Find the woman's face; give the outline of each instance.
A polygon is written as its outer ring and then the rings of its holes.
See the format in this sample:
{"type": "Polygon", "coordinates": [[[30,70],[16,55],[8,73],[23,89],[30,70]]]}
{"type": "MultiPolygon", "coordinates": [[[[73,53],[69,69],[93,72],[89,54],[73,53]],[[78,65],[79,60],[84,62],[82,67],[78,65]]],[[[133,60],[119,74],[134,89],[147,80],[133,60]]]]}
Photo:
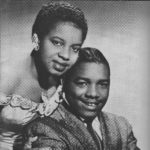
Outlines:
{"type": "Polygon", "coordinates": [[[76,62],[78,55],[78,51],[82,44],[83,43],[82,38],[82,33],[81,29],[78,28],[73,25],[73,23],[69,22],[59,22],[55,24],[55,25],[50,31],[40,42],[40,51],[39,49],[41,61],[48,72],[51,74],[59,76],[63,74],[65,72],[76,62]]]}

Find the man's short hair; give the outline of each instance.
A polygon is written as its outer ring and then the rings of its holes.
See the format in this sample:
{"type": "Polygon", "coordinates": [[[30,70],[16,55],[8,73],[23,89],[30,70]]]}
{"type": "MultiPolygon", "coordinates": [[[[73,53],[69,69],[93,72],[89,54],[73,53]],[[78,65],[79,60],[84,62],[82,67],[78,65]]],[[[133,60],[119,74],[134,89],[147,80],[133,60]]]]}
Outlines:
{"type": "Polygon", "coordinates": [[[106,66],[108,69],[109,77],[110,75],[110,66],[107,60],[103,54],[102,55],[101,51],[95,48],[87,47],[83,48],[81,48],[79,52],[79,56],[76,62],[73,67],[66,72],[63,77],[64,81],[70,78],[70,75],[75,67],[77,67],[78,64],[86,62],[84,63],[95,63],[102,64],[106,65],[106,66]]]}
{"type": "Polygon", "coordinates": [[[85,18],[84,14],[81,9],[72,5],[67,2],[51,2],[43,6],[39,12],[36,18],[32,28],[32,35],[36,32],[40,39],[44,37],[45,35],[49,33],[50,29],[52,28],[54,24],[60,21],[67,21],[71,22],[78,28],[82,30],[82,41],[84,41],[85,40],[88,28],[87,26],[87,22],[85,18]]]}

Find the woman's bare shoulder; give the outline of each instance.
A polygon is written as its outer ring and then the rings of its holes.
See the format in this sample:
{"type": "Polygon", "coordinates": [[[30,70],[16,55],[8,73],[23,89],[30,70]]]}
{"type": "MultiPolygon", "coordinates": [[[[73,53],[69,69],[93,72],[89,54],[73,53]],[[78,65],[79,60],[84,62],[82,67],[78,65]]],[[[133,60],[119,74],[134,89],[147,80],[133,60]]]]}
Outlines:
{"type": "Polygon", "coordinates": [[[8,61],[2,62],[0,65],[1,69],[0,67],[0,81],[1,85],[0,88],[1,92],[4,92],[6,94],[11,94],[13,91],[17,86],[20,82],[21,81],[21,77],[23,73],[25,67],[25,63],[22,62],[24,61],[18,60],[14,61],[10,60],[8,61]]]}

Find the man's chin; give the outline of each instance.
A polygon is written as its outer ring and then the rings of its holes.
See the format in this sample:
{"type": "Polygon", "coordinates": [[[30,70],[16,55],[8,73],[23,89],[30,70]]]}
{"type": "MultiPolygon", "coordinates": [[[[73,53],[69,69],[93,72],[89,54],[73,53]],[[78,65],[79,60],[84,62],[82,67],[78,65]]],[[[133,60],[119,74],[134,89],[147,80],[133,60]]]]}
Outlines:
{"type": "Polygon", "coordinates": [[[87,112],[86,114],[82,114],[81,117],[82,118],[86,120],[93,120],[97,115],[97,113],[95,112],[87,112]]]}

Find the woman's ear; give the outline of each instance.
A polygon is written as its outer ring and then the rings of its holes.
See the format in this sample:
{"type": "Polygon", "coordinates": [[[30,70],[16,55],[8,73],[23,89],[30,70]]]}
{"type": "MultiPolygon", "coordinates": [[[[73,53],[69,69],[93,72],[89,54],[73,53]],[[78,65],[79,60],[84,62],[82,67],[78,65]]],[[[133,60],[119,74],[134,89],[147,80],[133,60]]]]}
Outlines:
{"type": "Polygon", "coordinates": [[[40,41],[39,40],[38,36],[35,32],[32,37],[32,41],[33,47],[34,50],[38,51],[40,47],[39,46],[40,41]]]}

